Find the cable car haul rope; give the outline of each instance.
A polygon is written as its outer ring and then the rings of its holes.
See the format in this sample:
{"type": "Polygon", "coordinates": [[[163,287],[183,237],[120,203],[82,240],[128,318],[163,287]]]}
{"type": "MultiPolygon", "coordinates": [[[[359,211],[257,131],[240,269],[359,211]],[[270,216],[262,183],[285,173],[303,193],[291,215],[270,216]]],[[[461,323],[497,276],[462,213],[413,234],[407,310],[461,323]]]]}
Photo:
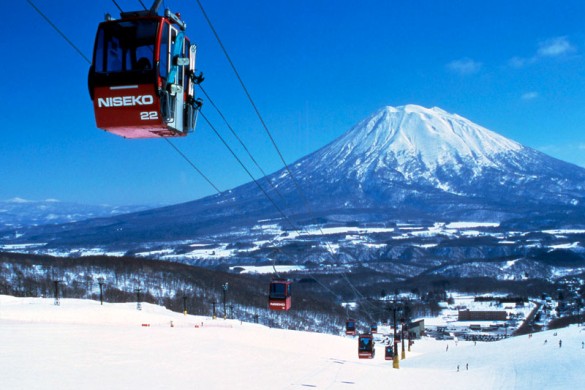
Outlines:
{"type": "MultiPolygon", "coordinates": [[[[217,192],[222,193],[169,139],[173,137],[183,137],[194,130],[202,102],[195,98],[195,87],[203,81],[202,74],[195,75],[196,47],[185,34],[186,24],[179,15],[166,9],[163,16],[157,14],[162,0],[156,0],[148,10],[140,0],[145,10],[124,12],[116,1],[112,0],[120,12],[120,20],[106,14],[106,20],[99,24],[94,44],[93,56],[91,62],[54,23],[35,6],[32,0],[26,1],[89,63],[88,86],[93,105],[97,127],[113,134],[127,138],[164,138],[217,192]]],[[[196,0],[235,73],[305,205],[313,213],[303,191],[281,153],[218,35],[201,3],[196,0]]],[[[291,281],[277,277],[270,283],[269,298],[269,309],[287,312],[291,306],[291,281]]],[[[264,194],[296,231],[312,235],[303,228],[296,227],[234,154],[236,158],[264,194]]],[[[343,272],[341,277],[348,283],[358,300],[365,300],[363,296],[343,272]]],[[[224,141],[204,115],[203,117],[214,132],[224,141]]],[[[333,291],[314,278],[324,289],[337,296],[333,291]]],[[[326,243],[329,255],[335,258],[333,249],[326,243]]],[[[223,113],[212,103],[224,120],[223,113]]],[[[274,185],[273,190],[282,197],[274,185]]],[[[265,176],[265,172],[256,164],[265,176]]]]}

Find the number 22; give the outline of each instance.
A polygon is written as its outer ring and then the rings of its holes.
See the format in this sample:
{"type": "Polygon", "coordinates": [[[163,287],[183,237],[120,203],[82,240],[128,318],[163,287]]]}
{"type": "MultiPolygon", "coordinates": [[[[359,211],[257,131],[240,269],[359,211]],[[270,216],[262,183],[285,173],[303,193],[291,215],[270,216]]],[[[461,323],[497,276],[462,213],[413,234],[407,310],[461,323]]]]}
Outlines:
{"type": "Polygon", "coordinates": [[[158,114],[156,111],[153,111],[149,112],[140,112],[140,119],[143,120],[154,120],[158,119],[158,114]]]}

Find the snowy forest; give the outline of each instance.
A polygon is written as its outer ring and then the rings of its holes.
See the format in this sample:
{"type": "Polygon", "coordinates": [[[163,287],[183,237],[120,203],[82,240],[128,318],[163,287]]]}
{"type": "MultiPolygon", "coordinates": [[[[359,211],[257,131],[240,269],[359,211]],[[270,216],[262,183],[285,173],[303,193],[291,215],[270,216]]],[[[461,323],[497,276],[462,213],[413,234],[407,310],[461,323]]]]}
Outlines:
{"type": "Polygon", "coordinates": [[[555,293],[560,287],[541,280],[520,281],[498,281],[487,278],[449,279],[442,277],[421,277],[395,282],[377,283],[373,281],[386,280],[368,270],[354,269],[351,274],[332,274],[294,273],[284,274],[293,281],[293,309],[285,313],[270,311],[267,306],[269,275],[228,272],[224,270],[202,268],[176,263],[129,257],[90,256],[78,258],[62,258],[25,254],[1,253],[0,258],[0,293],[19,297],[78,298],[100,300],[100,288],[104,302],[146,302],[159,305],[176,312],[186,311],[190,314],[222,317],[260,323],[272,327],[338,334],[348,317],[357,317],[371,323],[389,322],[391,316],[390,303],[400,300],[408,306],[407,317],[436,316],[440,311],[439,302],[449,301],[448,291],[466,291],[475,294],[497,292],[530,298],[555,293]],[[357,287],[361,295],[355,296],[357,287]]]}

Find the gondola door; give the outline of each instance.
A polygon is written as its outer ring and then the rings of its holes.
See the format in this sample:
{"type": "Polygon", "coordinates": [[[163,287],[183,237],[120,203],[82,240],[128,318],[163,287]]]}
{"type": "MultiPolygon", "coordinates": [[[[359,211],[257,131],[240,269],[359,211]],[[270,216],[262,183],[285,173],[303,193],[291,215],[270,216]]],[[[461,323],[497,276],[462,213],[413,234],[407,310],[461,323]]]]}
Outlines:
{"type": "Polygon", "coordinates": [[[188,40],[185,41],[188,49],[189,65],[186,74],[184,75],[186,87],[185,102],[186,108],[184,112],[185,130],[186,132],[190,132],[195,129],[198,110],[201,103],[195,100],[195,89],[194,91],[195,84],[202,81],[202,75],[199,78],[195,77],[195,65],[197,48],[195,44],[190,44],[188,40]]]}
{"type": "Polygon", "coordinates": [[[156,63],[158,63],[156,42],[160,29],[160,17],[146,17],[127,20],[107,21],[100,24],[96,38],[93,61],[89,75],[89,86],[94,108],[97,127],[125,138],[145,138],[162,136],[170,133],[161,115],[161,109],[157,85],[156,63]]]}
{"type": "Polygon", "coordinates": [[[163,110],[163,115],[168,127],[182,134],[186,133],[184,123],[184,118],[183,111],[187,98],[186,96],[187,92],[185,86],[184,79],[185,75],[183,58],[185,58],[185,52],[186,40],[183,32],[171,25],[165,23],[169,29],[168,37],[170,41],[164,44],[171,48],[165,54],[161,48],[161,54],[167,55],[168,72],[165,80],[161,75],[162,86],[161,93],[161,107],[163,110]],[[162,101],[163,96],[166,101],[162,101]]]}

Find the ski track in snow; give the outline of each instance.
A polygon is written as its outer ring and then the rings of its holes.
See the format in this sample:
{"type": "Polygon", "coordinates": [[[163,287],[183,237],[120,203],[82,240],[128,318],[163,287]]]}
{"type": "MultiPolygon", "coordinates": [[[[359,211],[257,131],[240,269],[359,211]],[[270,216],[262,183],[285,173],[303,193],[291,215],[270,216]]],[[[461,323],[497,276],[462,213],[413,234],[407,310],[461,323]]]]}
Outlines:
{"type": "Polygon", "coordinates": [[[377,344],[377,356],[373,359],[357,359],[357,340],[352,338],[314,333],[271,329],[261,325],[175,313],[155,305],[143,304],[143,310],[137,311],[135,303],[113,304],[84,300],[62,299],[60,306],[54,306],[53,299],[0,297],[0,375],[3,389],[165,389],[191,388],[202,389],[378,389],[395,388],[438,389],[564,389],[574,387],[585,381],[585,373],[583,369],[585,329],[577,326],[489,343],[439,341],[427,338],[417,340],[397,369],[392,369],[392,362],[384,360],[381,342],[377,344]]]}

